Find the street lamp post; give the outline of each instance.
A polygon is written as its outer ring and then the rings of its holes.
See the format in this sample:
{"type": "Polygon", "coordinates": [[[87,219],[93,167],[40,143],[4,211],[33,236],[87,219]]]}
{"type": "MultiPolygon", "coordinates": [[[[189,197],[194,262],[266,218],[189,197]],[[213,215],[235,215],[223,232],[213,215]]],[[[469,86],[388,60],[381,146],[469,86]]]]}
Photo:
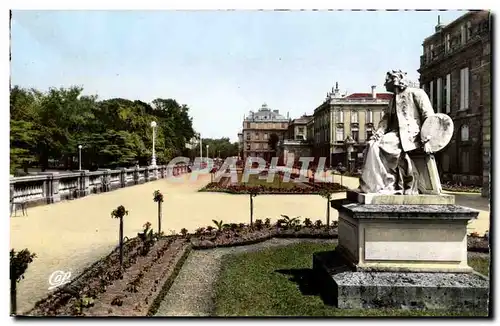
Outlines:
{"type": "Polygon", "coordinates": [[[79,153],[79,171],[80,171],[82,170],[81,165],[81,155],[82,145],[78,145],[79,153]]]}
{"type": "Polygon", "coordinates": [[[157,126],[157,124],[154,120],[153,122],[152,120],[151,125],[153,133],[152,148],[152,155],[151,166],[155,167],[156,165],[155,147],[155,130],[157,126]]]}
{"type": "Polygon", "coordinates": [[[201,133],[199,133],[199,137],[200,153],[200,162],[201,162],[203,157],[202,154],[202,142],[201,133]]]}
{"type": "Polygon", "coordinates": [[[207,143],[206,147],[206,151],[207,163],[208,165],[209,151],[209,146],[207,143]]]}

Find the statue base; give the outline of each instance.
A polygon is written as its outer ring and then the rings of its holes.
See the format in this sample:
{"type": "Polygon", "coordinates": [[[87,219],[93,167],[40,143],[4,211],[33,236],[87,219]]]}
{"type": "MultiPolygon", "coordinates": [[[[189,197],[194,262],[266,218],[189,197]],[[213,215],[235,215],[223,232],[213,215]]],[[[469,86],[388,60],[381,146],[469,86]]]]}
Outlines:
{"type": "Polygon", "coordinates": [[[395,309],[437,309],[487,312],[489,299],[489,278],[474,271],[467,263],[467,222],[478,215],[478,211],[452,204],[442,204],[442,196],[407,196],[371,195],[349,192],[348,199],[333,200],[330,205],[339,212],[338,233],[338,245],[334,251],[318,252],[313,255],[313,268],[317,284],[325,303],[344,309],[390,308],[395,309]]]}
{"type": "Polygon", "coordinates": [[[483,314],[488,312],[489,300],[489,282],[487,277],[476,273],[454,273],[390,272],[355,271],[350,268],[344,257],[336,251],[316,252],[313,257],[313,268],[317,284],[324,302],[341,309],[378,309],[382,308],[412,310],[423,310],[427,309],[463,312],[468,311],[483,314]]]}
{"type": "Polygon", "coordinates": [[[338,231],[339,236],[337,249],[341,252],[356,270],[373,271],[439,272],[473,272],[467,264],[467,221],[478,217],[479,212],[468,208],[451,204],[428,204],[432,201],[439,201],[438,196],[426,196],[428,203],[424,204],[408,204],[409,201],[419,202],[424,199],[412,198],[421,196],[382,196],[364,196],[364,200],[371,199],[371,204],[361,203],[354,201],[341,199],[331,201],[331,206],[339,212],[338,231]],[[394,197],[401,197],[404,204],[379,204],[391,200],[395,201],[394,197]]]}

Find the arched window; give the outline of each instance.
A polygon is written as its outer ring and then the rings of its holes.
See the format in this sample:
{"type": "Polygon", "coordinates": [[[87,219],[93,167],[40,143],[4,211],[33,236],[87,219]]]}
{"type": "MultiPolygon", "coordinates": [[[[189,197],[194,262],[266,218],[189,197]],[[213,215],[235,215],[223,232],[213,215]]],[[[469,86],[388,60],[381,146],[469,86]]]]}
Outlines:
{"type": "Polygon", "coordinates": [[[460,136],[461,141],[468,141],[469,139],[469,129],[468,125],[465,124],[461,126],[460,132],[461,138],[460,136]]]}

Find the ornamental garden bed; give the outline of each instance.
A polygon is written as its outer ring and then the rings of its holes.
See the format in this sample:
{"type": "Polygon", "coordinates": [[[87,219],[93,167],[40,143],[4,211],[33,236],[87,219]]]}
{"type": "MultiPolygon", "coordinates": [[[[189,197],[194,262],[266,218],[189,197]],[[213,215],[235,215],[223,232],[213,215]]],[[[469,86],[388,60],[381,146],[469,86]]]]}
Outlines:
{"type": "Polygon", "coordinates": [[[233,194],[248,194],[252,193],[265,194],[318,194],[322,191],[328,190],[333,193],[338,192],[343,192],[348,190],[348,188],[338,183],[328,183],[324,182],[308,183],[298,182],[294,181],[300,176],[296,174],[292,174],[289,181],[283,181],[284,175],[283,173],[276,173],[272,182],[269,182],[265,179],[260,179],[260,177],[267,177],[267,171],[263,171],[258,175],[249,175],[248,182],[243,182],[241,173],[238,173],[238,183],[232,183],[230,177],[223,177],[217,182],[212,182],[198,191],[203,192],[221,192],[233,194]]]}
{"type": "Polygon", "coordinates": [[[177,236],[169,236],[167,237],[157,237],[152,245],[142,241],[140,237],[134,238],[125,243],[123,264],[120,268],[118,247],[110,254],[95,263],[70,283],[52,293],[46,298],[38,302],[35,306],[27,315],[32,316],[143,316],[154,313],[159,303],[170,286],[188,254],[191,247],[187,239],[177,236]]]}
{"type": "Polygon", "coordinates": [[[454,183],[446,182],[442,184],[442,190],[453,192],[477,193],[481,193],[482,189],[482,188],[478,186],[468,185],[463,185],[459,183],[454,183]]]}
{"type": "Polygon", "coordinates": [[[310,238],[333,239],[338,238],[337,225],[335,220],[329,228],[319,220],[313,223],[310,219],[306,218],[301,225],[299,218],[290,218],[287,216],[283,216],[284,218],[278,220],[275,224],[271,224],[268,218],[264,222],[258,218],[252,226],[242,223],[238,224],[234,223],[224,225],[222,221],[218,222],[214,220],[216,227],[210,226],[200,228],[196,230],[195,234],[184,236],[189,237],[194,249],[208,249],[220,247],[227,247],[253,244],[265,241],[274,237],[285,238],[310,238]]]}
{"type": "Polygon", "coordinates": [[[489,236],[490,235],[486,234],[483,236],[478,236],[480,235],[475,232],[474,232],[467,236],[467,245],[468,251],[477,252],[487,253],[490,251],[489,246],[489,236]]]}
{"type": "MultiPolygon", "coordinates": [[[[225,224],[221,221],[214,221],[216,227],[210,226],[200,228],[193,234],[189,234],[184,228],[180,235],[157,237],[149,248],[140,236],[129,240],[124,245],[124,258],[122,268],[120,268],[118,248],[92,265],[70,283],[51,294],[46,298],[39,301],[31,311],[26,314],[30,316],[142,316],[153,315],[174,281],[184,262],[192,249],[198,250],[248,245],[265,241],[274,238],[301,238],[334,239],[338,238],[338,224],[335,220],[329,228],[319,220],[313,222],[307,218],[301,223],[299,219],[285,216],[272,225],[269,218],[264,221],[257,219],[252,226],[242,223],[225,224]]],[[[468,236],[468,251],[489,252],[488,239],[474,233],[468,236]]]]}

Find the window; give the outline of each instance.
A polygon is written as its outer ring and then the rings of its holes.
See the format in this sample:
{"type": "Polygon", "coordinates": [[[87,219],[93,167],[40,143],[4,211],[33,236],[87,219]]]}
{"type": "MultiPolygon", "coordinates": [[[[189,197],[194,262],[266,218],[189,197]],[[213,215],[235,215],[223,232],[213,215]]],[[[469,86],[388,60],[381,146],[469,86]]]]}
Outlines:
{"type": "Polygon", "coordinates": [[[366,123],[373,123],[373,112],[370,110],[369,109],[366,113],[366,123]]]}
{"type": "Polygon", "coordinates": [[[336,141],[343,141],[344,139],[344,129],[342,128],[337,128],[336,131],[336,141]]]}
{"type": "Polygon", "coordinates": [[[461,38],[461,43],[462,45],[466,43],[466,36],[467,38],[466,31],[466,27],[467,26],[463,25],[461,27],[461,35],[459,36],[461,36],[460,40],[461,38]]]}
{"type": "Polygon", "coordinates": [[[352,132],[351,130],[353,140],[357,142],[359,141],[359,129],[357,128],[352,128],[352,132]]]}
{"type": "Polygon", "coordinates": [[[436,111],[439,113],[441,113],[442,109],[442,78],[438,78],[436,88],[437,86],[437,92],[436,96],[437,100],[436,111]]]}
{"type": "Polygon", "coordinates": [[[304,127],[298,127],[298,133],[304,133],[304,127]]]}
{"type": "Polygon", "coordinates": [[[246,148],[247,150],[251,150],[251,145],[249,144],[247,144],[246,148]]]}
{"type": "Polygon", "coordinates": [[[251,140],[251,137],[250,133],[246,133],[246,138],[247,140],[251,140]]]}
{"type": "Polygon", "coordinates": [[[451,74],[447,74],[446,78],[445,89],[445,93],[444,91],[445,97],[446,114],[451,112],[451,74]]]}
{"type": "Polygon", "coordinates": [[[344,115],[342,110],[337,110],[336,113],[337,116],[336,117],[337,123],[343,123],[344,121],[344,115]]]}
{"type": "Polygon", "coordinates": [[[268,144],[266,143],[265,142],[263,146],[265,147],[263,148],[267,150],[268,148],[268,144]]]}
{"type": "Polygon", "coordinates": [[[257,131],[255,134],[255,139],[258,140],[259,140],[259,134],[257,131]]]}
{"type": "Polygon", "coordinates": [[[264,140],[267,140],[268,138],[268,133],[264,133],[264,140]]]}
{"type": "Polygon", "coordinates": [[[370,140],[370,139],[373,134],[373,133],[371,128],[367,128],[366,133],[366,139],[367,141],[370,140]]]}
{"type": "Polygon", "coordinates": [[[469,69],[470,68],[466,67],[460,70],[460,109],[466,109],[468,108],[469,100],[469,69]]]}
{"type": "Polygon", "coordinates": [[[451,49],[451,38],[450,34],[446,34],[445,39],[445,50],[447,54],[451,49]]]}
{"type": "Polygon", "coordinates": [[[460,131],[460,138],[462,142],[470,140],[469,139],[469,129],[468,125],[462,125],[460,131]]]}
{"type": "Polygon", "coordinates": [[[351,114],[351,122],[354,123],[358,123],[358,111],[352,111],[351,114]]]}
{"type": "Polygon", "coordinates": [[[461,153],[461,172],[464,173],[468,173],[469,171],[469,161],[470,157],[469,156],[469,152],[466,150],[462,150],[461,153]]]}
{"type": "Polygon", "coordinates": [[[434,46],[432,43],[430,46],[430,60],[432,60],[434,56],[434,46]]]}
{"type": "Polygon", "coordinates": [[[246,124],[246,128],[250,128],[250,122],[247,122],[246,124]]]}
{"type": "Polygon", "coordinates": [[[433,102],[434,104],[434,85],[433,81],[430,81],[429,85],[430,93],[429,97],[432,104],[433,102]]]}

